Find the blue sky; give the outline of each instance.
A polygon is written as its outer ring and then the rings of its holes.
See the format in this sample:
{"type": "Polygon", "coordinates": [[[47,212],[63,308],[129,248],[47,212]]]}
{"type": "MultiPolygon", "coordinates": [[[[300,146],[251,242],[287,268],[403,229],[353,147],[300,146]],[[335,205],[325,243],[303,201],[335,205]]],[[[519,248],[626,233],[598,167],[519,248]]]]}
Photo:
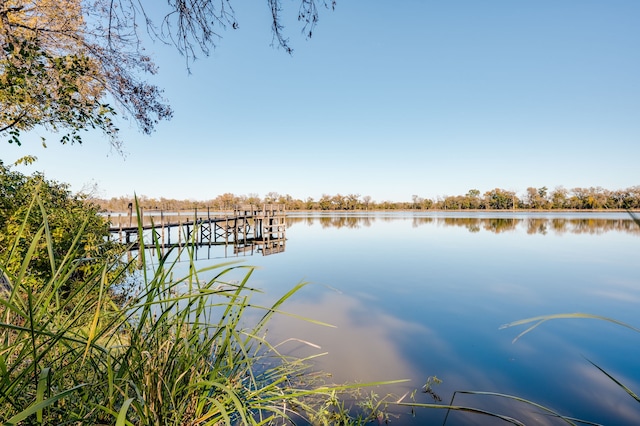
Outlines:
{"type": "Polygon", "coordinates": [[[295,19],[298,1],[284,1],[286,31],[295,50],[293,56],[271,46],[270,16],[266,1],[234,2],[240,29],[223,31],[218,47],[209,57],[201,57],[187,74],[184,60],[173,50],[158,43],[146,45],[161,71],[151,80],[162,87],[176,114],[171,121],[161,123],[150,137],[142,134],[129,122],[121,125],[125,157],[113,151],[102,134],[88,133],[82,145],[62,146],[42,130],[30,133],[20,149],[5,142],[0,149],[0,157],[7,165],[26,154],[38,156],[36,164],[15,168],[24,173],[42,170],[47,178],[70,183],[73,191],[97,184],[99,197],[137,194],[152,197],[205,200],[227,192],[242,195],[276,192],[302,198],[355,193],[377,200],[410,201],[413,194],[428,198],[462,194],[475,187],[483,193],[497,187],[523,194],[528,186],[625,188],[640,184],[640,3],[636,0],[437,1],[425,0],[339,0],[335,11],[323,10],[312,40],[305,40],[295,19]],[[39,143],[40,135],[49,138],[46,150],[39,143]]]}

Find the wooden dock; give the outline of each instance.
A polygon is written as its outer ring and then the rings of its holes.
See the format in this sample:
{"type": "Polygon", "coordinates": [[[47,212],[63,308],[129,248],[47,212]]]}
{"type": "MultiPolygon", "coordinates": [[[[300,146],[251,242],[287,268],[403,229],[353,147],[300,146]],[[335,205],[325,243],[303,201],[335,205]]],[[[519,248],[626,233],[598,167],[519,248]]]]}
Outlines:
{"type": "Polygon", "coordinates": [[[240,205],[231,212],[212,214],[209,209],[177,212],[147,211],[139,210],[139,216],[130,211],[129,214],[109,215],[108,220],[110,224],[109,230],[113,238],[123,243],[130,245],[132,250],[139,249],[140,229],[145,246],[151,246],[155,241],[163,248],[188,245],[233,245],[235,253],[257,250],[264,255],[278,253],[284,251],[286,238],[286,217],[284,205],[240,205]]]}

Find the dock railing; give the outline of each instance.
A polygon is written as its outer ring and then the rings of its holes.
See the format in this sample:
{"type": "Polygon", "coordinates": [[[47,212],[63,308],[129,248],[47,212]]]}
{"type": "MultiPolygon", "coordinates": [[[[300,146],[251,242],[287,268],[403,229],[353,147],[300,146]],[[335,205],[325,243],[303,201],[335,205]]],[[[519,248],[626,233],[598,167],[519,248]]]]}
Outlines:
{"type": "Polygon", "coordinates": [[[136,215],[131,209],[128,213],[108,214],[107,218],[110,224],[109,230],[113,238],[123,243],[129,244],[136,250],[139,237],[139,223],[142,227],[145,244],[150,244],[154,234],[162,246],[181,246],[186,244],[207,245],[233,244],[239,247],[257,246],[265,254],[283,251],[286,237],[286,211],[284,205],[274,204],[254,205],[236,205],[232,211],[216,211],[212,212],[210,208],[174,211],[137,209],[136,215]]]}

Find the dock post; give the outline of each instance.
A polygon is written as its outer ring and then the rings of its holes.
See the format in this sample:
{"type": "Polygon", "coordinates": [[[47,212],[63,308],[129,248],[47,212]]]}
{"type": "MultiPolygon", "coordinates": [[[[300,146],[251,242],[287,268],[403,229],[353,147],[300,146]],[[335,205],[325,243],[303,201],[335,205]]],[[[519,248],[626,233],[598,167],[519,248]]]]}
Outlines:
{"type": "Polygon", "coordinates": [[[161,225],[161,238],[162,252],[164,256],[165,238],[165,229],[164,218],[164,214],[163,210],[160,211],[161,225]]]}
{"type": "Polygon", "coordinates": [[[194,235],[193,240],[193,241],[196,245],[198,242],[197,223],[198,220],[197,215],[197,207],[195,207],[194,210],[193,230],[194,235]]]}
{"type": "Polygon", "coordinates": [[[234,212],[235,219],[234,222],[234,236],[233,234],[234,240],[234,244],[237,244],[238,242],[238,230],[239,216],[239,212],[237,208],[236,208],[234,212]]]}
{"type": "Polygon", "coordinates": [[[181,248],[182,238],[182,227],[180,213],[178,210],[178,244],[181,248]]]}
{"type": "Polygon", "coordinates": [[[229,235],[228,217],[228,213],[225,213],[225,246],[228,245],[229,235]]]}
{"type": "Polygon", "coordinates": [[[207,218],[209,229],[209,237],[208,242],[209,248],[211,245],[211,233],[214,232],[215,232],[215,230],[212,225],[210,214],[210,209],[208,205],[207,208],[207,218]]]}
{"type": "MultiPolygon", "coordinates": [[[[137,263],[138,269],[142,269],[142,255],[141,250],[144,244],[143,239],[143,231],[139,228],[144,226],[144,216],[143,209],[141,206],[139,209],[139,217],[137,217],[138,223],[139,225],[137,233],[138,239],[138,252],[137,263]]],[[[153,234],[153,229],[152,232],[153,234]]]]}

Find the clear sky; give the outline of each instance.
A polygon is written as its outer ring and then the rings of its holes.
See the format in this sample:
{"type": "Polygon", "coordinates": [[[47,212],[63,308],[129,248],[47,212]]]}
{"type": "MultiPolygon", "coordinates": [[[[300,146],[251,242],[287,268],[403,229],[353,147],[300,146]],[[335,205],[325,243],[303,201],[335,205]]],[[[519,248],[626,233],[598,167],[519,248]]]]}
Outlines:
{"type": "Polygon", "coordinates": [[[295,50],[293,56],[271,46],[270,16],[266,1],[233,1],[240,29],[223,31],[218,47],[209,57],[199,58],[188,75],[180,54],[158,43],[146,45],[161,70],[152,81],[163,87],[176,115],[170,122],[162,122],[151,136],[142,135],[133,124],[122,123],[125,157],[111,150],[107,139],[97,132],[84,135],[84,144],[61,146],[53,136],[37,130],[27,135],[21,148],[2,142],[0,157],[7,165],[26,154],[38,156],[35,164],[14,169],[27,174],[40,170],[49,179],[70,183],[73,191],[97,184],[98,196],[145,195],[151,197],[204,200],[229,192],[239,195],[276,193],[302,198],[355,193],[380,201],[410,201],[413,194],[427,198],[464,194],[471,188],[487,191],[497,187],[523,194],[527,187],[602,187],[615,190],[640,184],[640,0],[451,0],[338,0],[336,11],[322,10],[313,38],[306,41],[296,20],[298,1],[284,1],[286,31],[295,50]],[[48,138],[47,149],[40,147],[40,135],[48,138]]]}

